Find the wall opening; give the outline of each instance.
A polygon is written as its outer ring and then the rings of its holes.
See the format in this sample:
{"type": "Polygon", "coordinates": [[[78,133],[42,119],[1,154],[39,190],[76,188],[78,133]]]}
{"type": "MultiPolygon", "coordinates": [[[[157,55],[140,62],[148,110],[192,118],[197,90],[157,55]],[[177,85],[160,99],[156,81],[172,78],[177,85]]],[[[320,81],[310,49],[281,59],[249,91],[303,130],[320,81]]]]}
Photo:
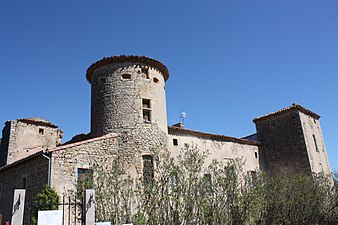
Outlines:
{"type": "Polygon", "coordinates": [[[142,99],[142,104],[143,120],[146,124],[147,123],[151,122],[151,104],[150,99],[142,99]]]}
{"type": "Polygon", "coordinates": [[[44,133],[44,129],[40,128],[39,129],[39,134],[43,135],[44,133]]]}
{"type": "Polygon", "coordinates": [[[121,75],[122,79],[131,79],[131,74],[123,74],[121,75]]]}
{"type": "Polygon", "coordinates": [[[26,176],[22,178],[22,189],[26,189],[27,185],[27,177],[26,176]]]}
{"type": "Polygon", "coordinates": [[[153,78],[154,83],[158,83],[159,81],[159,79],[155,78],[153,78]]]}
{"type": "Polygon", "coordinates": [[[178,146],[178,139],[173,139],[173,144],[174,146],[178,146]]]}
{"type": "Polygon", "coordinates": [[[149,69],[144,67],[142,68],[141,69],[142,77],[148,79],[149,79],[149,69]]]}
{"type": "Polygon", "coordinates": [[[98,82],[99,86],[101,86],[105,84],[106,82],[106,78],[103,77],[99,79],[98,82]]]}
{"type": "Polygon", "coordinates": [[[258,153],[256,151],[255,153],[255,157],[257,160],[258,156],[258,153]]]}
{"type": "Polygon", "coordinates": [[[78,188],[83,191],[84,189],[88,189],[93,188],[93,170],[91,169],[82,168],[78,168],[77,173],[77,178],[78,188]]]}
{"type": "Polygon", "coordinates": [[[212,190],[212,177],[210,173],[206,173],[206,175],[205,173],[202,180],[203,188],[206,192],[211,192],[212,190]]]}
{"type": "Polygon", "coordinates": [[[316,139],[315,135],[313,133],[313,136],[312,134],[315,146],[317,153],[319,151],[316,139]]]}
{"type": "Polygon", "coordinates": [[[142,156],[143,160],[143,181],[144,187],[146,192],[151,190],[150,189],[152,188],[154,177],[154,166],[153,157],[150,155],[146,155],[142,156]]]}

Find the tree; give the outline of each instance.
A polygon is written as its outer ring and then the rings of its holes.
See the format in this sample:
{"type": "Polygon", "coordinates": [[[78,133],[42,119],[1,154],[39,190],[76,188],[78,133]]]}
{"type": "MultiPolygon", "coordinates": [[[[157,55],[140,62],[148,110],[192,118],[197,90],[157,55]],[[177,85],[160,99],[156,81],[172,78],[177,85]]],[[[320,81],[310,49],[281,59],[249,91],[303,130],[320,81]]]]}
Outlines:
{"type": "Polygon", "coordinates": [[[38,211],[51,210],[56,210],[58,209],[59,197],[55,189],[54,188],[47,185],[46,185],[41,192],[40,192],[35,196],[34,201],[33,211],[32,222],[33,225],[37,224],[38,212],[38,211]]]}

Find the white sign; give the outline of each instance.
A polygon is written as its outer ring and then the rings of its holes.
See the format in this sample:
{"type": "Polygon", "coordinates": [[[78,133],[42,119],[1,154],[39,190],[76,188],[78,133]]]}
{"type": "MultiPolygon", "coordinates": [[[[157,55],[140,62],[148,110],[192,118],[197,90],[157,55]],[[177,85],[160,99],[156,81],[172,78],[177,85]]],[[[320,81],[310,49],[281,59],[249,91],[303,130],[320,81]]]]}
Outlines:
{"type": "Polygon", "coordinates": [[[14,194],[13,204],[12,215],[11,224],[16,225],[22,225],[23,223],[24,208],[25,202],[25,190],[23,189],[15,189],[14,194]]]}
{"type": "Polygon", "coordinates": [[[48,210],[46,211],[38,211],[38,225],[62,225],[63,213],[63,211],[61,210],[48,210]]]}

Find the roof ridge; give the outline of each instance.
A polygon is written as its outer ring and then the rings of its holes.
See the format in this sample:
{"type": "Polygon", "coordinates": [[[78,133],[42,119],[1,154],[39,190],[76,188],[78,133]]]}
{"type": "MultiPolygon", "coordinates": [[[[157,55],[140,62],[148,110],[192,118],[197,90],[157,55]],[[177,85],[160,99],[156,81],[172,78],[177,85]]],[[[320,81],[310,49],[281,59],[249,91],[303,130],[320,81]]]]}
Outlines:
{"type": "Polygon", "coordinates": [[[229,141],[243,144],[256,145],[260,145],[260,143],[256,141],[248,140],[240,138],[233,137],[217,134],[208,133],[199,131],[192,130],[184,128],[173,126],[168,126],[168,131],[173,130],[181,132],[187,134],[189,134],[205,138],[214,139],[214,140],[229,141]]]}
{"type": "Polygon", "coordinates": [[[254,124],[255,123],[262,120],[266,119],[273,116],[276,116],[288,111],[297,110],[304,113],[305,114],[314,117],[315,119],[319,119],[320,117],[321,116],[304,107],[298,104],[294,103],[292,105],[281,109],[274,112],[269,113],[262,116],[257,117],[253,119],[254,124]]]}

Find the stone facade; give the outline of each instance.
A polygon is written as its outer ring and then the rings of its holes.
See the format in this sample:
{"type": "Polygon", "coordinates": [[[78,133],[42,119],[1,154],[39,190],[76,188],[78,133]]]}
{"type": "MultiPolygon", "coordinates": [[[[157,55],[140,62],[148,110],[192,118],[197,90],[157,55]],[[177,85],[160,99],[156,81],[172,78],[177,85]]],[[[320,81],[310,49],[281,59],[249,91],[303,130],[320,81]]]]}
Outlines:
{"type": "Polygon", "coordinates": [[[26,157],[42,150],[56,147],[57,144],[61,144],[62,132],[56,126],[49,122],[40,118],[30,118],[26,119],[22,119],[7,121],[3,130],[3,141],[1,142],[0,165],[1,166],[7,165],[26,157]]]}
{"type": "Polygon", "coordinates": [[[262,144],[262,151],[264,159],[264,167],[269,171],[276,174],[282,170],[289,170],[293,172],[323,172],[326,174],[330,174],[330,170],[323,138],[318,120],[320,116],[310,111],[299,105],[295,104],[289,107],[267,115],[254,119],[256,125],[259,142],[262,144]]]}
{"type": "MultiPolygon", "coordinates": [[[[15,162],[7,166],[0,169],[0,212],[3,213],[3,221],[10,221],[11,216],[14,193],[14,189],[26,189],[26,202],[31,202],[34,198],[36,194],[42,190],[44,186],[48,184],[48,160],[44,157],[42,151],[28,157],[15,162]]],[[[28,211],[25,215],[26,224],[28,224],[29,213],[28,211]]]]}
{"type": "MultiPolygon", "coordinates": [[[[144,158],[149,157],[156,151],[169,152],[172,156],[177,158],[185,145],[195,146],[201,151],[208,151],[209,155],[205,163],[205,168],[214,158],[224,162],[231,161],[240,161],[242,168],[241,174],[245,175],[251,172],[263,170],[274,173],[286,168],[290,169],[294,172],[319,172],[330,173],[325,146],[319,122],[318,115],[298,105],[293,105],[287,108],[254,119],[258,133],[244,138],[237,138],[185,129],[181,126],[167,126],[166,107],[165,82],[169,77],[169,73],[165,65],[158,61],[144,56],[118,56],[101,59],[88,68],[86,76],[91,86],[91,130],[89,134],[76,135],[71,141],[61,145],[62,131],[48,121],[37,118],[21,119],[6,122],[2,136],[0,148],[0,209],[7,219],[10,214],[11,202],[15,188],[22,188],[22,180],[26,177],[27,200],[30,201],[33,197],[43,186],[48,184],[55,187],[60,196],[71,190],[75,190],[80,171],[91,168],[94,164],[101,166],[109,166],[114,158],[118,157],[123,163],[125,169],[132,178],[139,178],[143,175],[144,167],[144,158]]],[[[156,174],[156,162],[151,161],[156,174]]]]}

